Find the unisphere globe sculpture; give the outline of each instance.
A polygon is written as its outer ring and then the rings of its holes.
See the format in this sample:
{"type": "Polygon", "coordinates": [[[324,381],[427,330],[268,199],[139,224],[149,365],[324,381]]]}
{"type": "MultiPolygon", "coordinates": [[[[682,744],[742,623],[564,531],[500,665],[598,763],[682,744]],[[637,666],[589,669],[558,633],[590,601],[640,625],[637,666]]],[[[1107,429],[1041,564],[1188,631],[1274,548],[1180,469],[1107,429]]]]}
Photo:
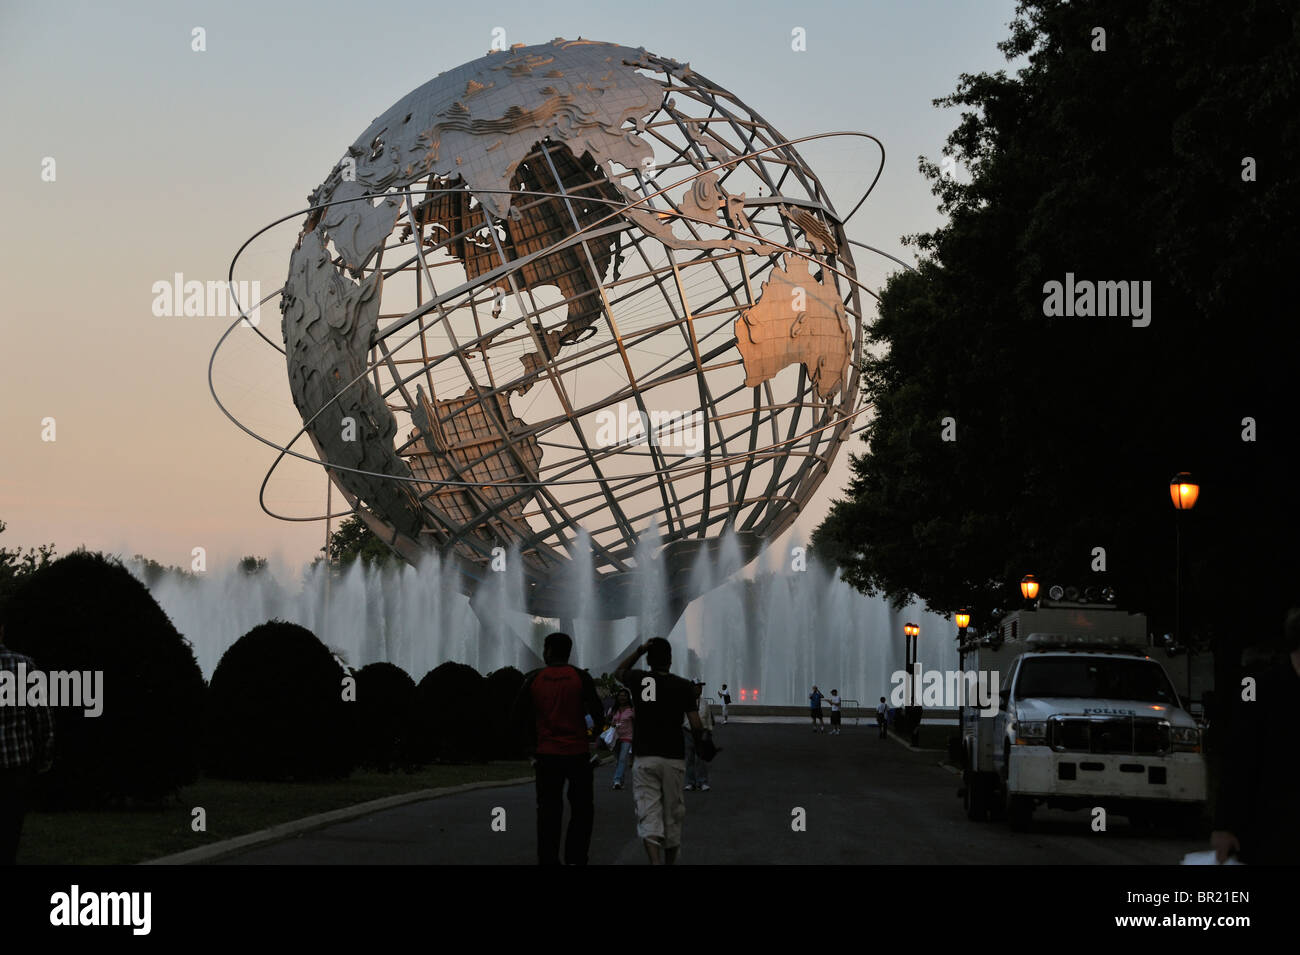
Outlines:
{"type": "Polygon", "coordinates": [[[311,197],[312,209],[292,252],[280,307],[292,395],[318,456],[347,500],[380,537],[411,562],[433,547],[458,560],[467,592],[507,555],[522,563],[528,612],[550,616],[570,615],[574,566],[587,567],[601,618],[630,614],[637,568],[655,559],[677,611],[692,597],[690,567],[698,552],[733,533],[746,560],[791,524],[851,431],[858,404],[863,315],[854,265],[840,217],[796,149],[737,97],[679,62],[615,44],[557,40],[488,55],[438,76],[404,97],[370,124],[311,197]]]}

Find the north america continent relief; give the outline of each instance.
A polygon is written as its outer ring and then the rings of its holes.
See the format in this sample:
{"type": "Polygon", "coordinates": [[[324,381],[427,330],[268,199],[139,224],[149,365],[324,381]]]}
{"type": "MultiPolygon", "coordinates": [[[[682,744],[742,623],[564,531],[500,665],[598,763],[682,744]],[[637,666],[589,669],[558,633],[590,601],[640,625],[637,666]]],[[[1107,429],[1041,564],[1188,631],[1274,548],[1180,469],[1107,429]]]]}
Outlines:
{"type": "Polygon", "coordinates": [[[806,258],[787,255],[762,286],[758,302],[744,311],[734,325],[734,332],[746,372],[745,386],[752,387],[770,379],[788,365],[799,362],[805,366],[820,399],[828,400],[841,390],[851,356],[851,337],[845,308],[835,288],[813,279],[806,258]]]}

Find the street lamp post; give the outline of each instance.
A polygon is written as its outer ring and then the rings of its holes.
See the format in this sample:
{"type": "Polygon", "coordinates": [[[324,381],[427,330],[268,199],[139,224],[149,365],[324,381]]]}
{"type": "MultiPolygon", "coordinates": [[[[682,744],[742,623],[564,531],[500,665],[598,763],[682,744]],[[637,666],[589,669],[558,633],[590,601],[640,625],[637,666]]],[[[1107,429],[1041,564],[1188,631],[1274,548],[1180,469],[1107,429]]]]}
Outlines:
{"type": "Polygon", "coordinates": [[[968,611],[964,609],[960,609],[955,615],[955,622],[958,629],[958,643],[959,651],[965,641],[966,630],[970,622],[970,615],[968,611]]]}
{"type": "Polygon", "coordinates": [[[1023,598],[1027,601],[1032,603],[1037,598],[1040,586],[1036,577],[1032,574],[1026,574],[1020,582],[1020,587],[1023,598]]]}
{"type": "Polygon", "coordinates": [[[914,705],[916,693],[915,680],[915,664],[917,660],[917,639],[919,635],[919,626],[912,623],[905,623],[904,629],[905,635],[905,664],[909,682],[912,686],[912,692],[908,694],[907,706],[914,705]]]}
{"type": "Polygon", "coordinates": [[[1199,485],[1189,472],[1179,472],[1170,481],[1170,494],[1173,505],[1178,513],[1175,517],[1176,539],[1175,614],[1174,636],[1176,643],[1182,643],[1185,651],[1187,672],[1187,704],[1189,708],[1191,703],[1192,657],[1190,642],[1184,641],[1181,626],[1181,522],[1180,515],[1193,509],[1199,496],[1199,485]]]}
{"type": "Polygon", "coordinates": [[[906,717],[905,724],[909,731],[913,745],[919,744],[919,727],[921,719],[921,706],[917,675],[919,654],[918,649],[919,625],[912,623],[906,623],[904,629],[907,640],[908,682],[913,686],[904,710],[906,717]]]}

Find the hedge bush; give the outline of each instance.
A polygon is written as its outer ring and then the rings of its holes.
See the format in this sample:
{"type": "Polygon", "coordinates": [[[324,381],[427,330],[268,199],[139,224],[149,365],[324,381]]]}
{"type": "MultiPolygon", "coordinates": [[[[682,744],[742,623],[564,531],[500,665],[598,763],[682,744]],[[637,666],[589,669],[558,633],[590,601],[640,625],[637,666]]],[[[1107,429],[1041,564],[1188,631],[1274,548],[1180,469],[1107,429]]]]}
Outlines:
{"type": "Polygon", "coordinates": [[[215,776],[238,779],[283,780],[327,779],[347,776],[355,764],[355,703],[345,702],[342,689],[346,671],[326,646],[309,630],[289,622],[274,620],[257,626],[234,643],[221,658],[209,684],[204,756],[205,770],[215,776]]]}
{"type": "Polygon", "coordinates": [[[387,772],[412,765],[416,760],[416,685],[411,676],[398,666],[387,662],[375,662],[356,670],[356,714],[355,727],[359,765],[387,772]]]}
{"type": "Polygon", "coordinates": [[[89,671],[102,673],[100,716],[87,717],[83,708],[61,707],[53,710],[55,728],[53,771],[38,777],[36,795],[39,806],[90,807],[127,802],[155,802],[197,778],[204,692],[203,676],[192,649],[145,587],[115,558],[79,550],[31,574],[13,594],[5,609],[7,647],[31,657],[42,671],[89,671]]]}
{"type": "Polygon", "coordinates": [[[512,665],[492,672],[486,678],[485,718],[490,732],[489,745],[489,754],[492,758],[505,759],[523,758],[522,742],[509,725],[509,717],[512,707],[524,680],[524,674],[512,665]]]}
{"type": "Polygon", "coordinates": [[[419,735],[415,753],[423,761],[463,762],[486,759],[490,750],[491,731],[486,721],[486,679],[473,668],[465,664],[446,662],[430,671],[419,681],[416,698],[419,735]]]}

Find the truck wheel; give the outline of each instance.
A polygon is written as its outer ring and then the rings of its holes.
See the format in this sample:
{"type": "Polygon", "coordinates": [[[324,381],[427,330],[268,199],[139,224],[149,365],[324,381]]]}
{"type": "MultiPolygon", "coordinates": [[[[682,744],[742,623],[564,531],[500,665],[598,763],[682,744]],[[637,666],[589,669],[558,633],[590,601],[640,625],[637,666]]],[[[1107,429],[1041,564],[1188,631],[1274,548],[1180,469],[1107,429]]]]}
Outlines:
{"type": "Polygon", "coordinates": [[[1000,791],[994,789],[992,783],[990,783],[989,797],[988,802],[988,813],[990,821],[1000,822],[1006,820],[1006,801],[1004,792],[1000,791]]]}
{"type": "Polygon", "coordinates": [[[986,774],[982,773],[976,777],[975,788],[976,805],[979,821],[991,817],[993,811],[994,791],[993,779],[986,774]]]}
{"type": "Polygon", "coordinates": [[[987,784],[980,774],[968,773],[964,790],[964,809],[969,820],[983,822],[988,812],[987,784]]]}
{"type": "Polygon", "coordinates": [[[1007,801],[1006,808],[1006,815],[1010,828],[1014,831],[1026,831],[1031,827],[1034,808],[1032,798],[1024,796],[1010,796],[1007,801]]]}

